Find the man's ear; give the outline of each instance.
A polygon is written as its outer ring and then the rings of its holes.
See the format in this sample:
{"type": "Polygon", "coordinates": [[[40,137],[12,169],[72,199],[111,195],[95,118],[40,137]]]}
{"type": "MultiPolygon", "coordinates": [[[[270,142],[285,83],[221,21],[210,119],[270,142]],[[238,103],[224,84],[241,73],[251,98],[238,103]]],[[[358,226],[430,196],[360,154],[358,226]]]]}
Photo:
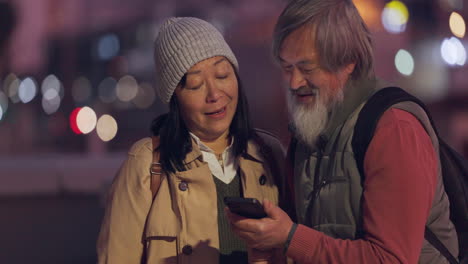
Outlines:
{"type": "Polygon", "coordinates": [[[348,74],[346,75],[349,75],[354,71],[356,63],[351,63],[347,65],[344,67],[344,71],[348,74]]]}

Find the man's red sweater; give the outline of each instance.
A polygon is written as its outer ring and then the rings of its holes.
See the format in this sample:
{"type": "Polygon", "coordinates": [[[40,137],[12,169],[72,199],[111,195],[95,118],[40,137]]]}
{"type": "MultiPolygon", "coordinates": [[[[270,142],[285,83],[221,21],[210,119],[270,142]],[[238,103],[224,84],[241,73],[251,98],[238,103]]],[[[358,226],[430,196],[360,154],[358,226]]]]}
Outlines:
{"type": "Polygon", "coordinates": [[[364,238],[356,240],[335,239],[304,225],[299,225],[288,248],[287,255],[299,263],[417,263],[423,242],[425,225],[431,206],[437,182],[437,159],[430,138],[421,124],[414,116],[407,112],[397,109],[387,110],[379,121],[373,138],[366,153],[364,163],[364,170],[366,175],[364,183],[362,205],[364,238]]]}

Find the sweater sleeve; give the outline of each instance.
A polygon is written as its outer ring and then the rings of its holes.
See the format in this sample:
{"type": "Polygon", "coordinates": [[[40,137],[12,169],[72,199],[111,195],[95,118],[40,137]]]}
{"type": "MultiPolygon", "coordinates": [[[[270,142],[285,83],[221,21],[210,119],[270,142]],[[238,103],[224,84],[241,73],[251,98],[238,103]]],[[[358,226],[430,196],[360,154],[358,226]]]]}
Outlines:
{"type": "Polygon", "coordinates": [[[378,124],[365,156],[364,165],[365,177],[362,203],[364,238],[356,240],[348,240],[336,239],[303,225],[299,225],[288,249],[287,255],[299,263],[349,263],[351,259],[353,263],[417,263],[423,242],[425,223],[431,207],[437,180],[437,158],[430,138],[421,124],[414,116],[407,112],[397,109],[390,109],[384,113],[378,124]]]}

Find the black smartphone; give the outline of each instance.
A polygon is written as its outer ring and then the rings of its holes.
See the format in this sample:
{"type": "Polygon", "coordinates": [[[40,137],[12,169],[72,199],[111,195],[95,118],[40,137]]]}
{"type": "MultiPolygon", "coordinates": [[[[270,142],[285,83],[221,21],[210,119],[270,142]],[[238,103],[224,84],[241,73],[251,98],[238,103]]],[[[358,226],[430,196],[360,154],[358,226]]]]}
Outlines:
{"type": "Polygon", "coordinates": [[[230,211],[244,217],[258,219],[266,217],[267,215],[264,210],[263,205],[255,198],[232,197],[224,197],[224,203],[229,207],[230,211]]]}

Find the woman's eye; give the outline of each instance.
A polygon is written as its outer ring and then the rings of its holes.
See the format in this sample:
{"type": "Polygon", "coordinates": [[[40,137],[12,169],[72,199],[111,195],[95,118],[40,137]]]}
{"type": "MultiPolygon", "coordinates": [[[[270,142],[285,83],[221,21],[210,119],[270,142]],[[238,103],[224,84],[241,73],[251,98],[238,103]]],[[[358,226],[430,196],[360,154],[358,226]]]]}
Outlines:
{"type": "Polygon", "coordinates": [[[217,76],[218,79],[225,79],[229,76],[227,75],[228,74],[224,75],[217,76]]]}
{"type": "Polygon", "coordinates": [[[187,86],[186,89],[191,90],[196,90],[200,89],[202,85],[200,84],[201,85],[191,86],[187,86]]]}

